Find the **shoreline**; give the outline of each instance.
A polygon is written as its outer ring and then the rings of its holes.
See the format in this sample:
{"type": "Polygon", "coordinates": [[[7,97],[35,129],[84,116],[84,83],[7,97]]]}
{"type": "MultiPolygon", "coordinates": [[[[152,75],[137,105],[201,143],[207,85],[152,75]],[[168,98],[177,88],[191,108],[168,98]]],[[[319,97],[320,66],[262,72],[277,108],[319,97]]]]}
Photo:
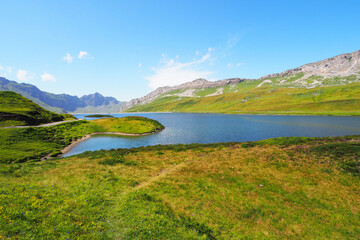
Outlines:
{"type": "MultiPolygon", "coordinates": [[[[96,132],[88,134],[81,138],[75,141],[74,141],[69,145],[61,150],[61,154],[55,157],[61,157],[65,154],[69,152],[70,150],[81,142],[86,140],[90,138],[94,135],[110,135],[129,136],[144,136],[154,134],[164,130],[164,127],[163,129],[159,129],[152,132],[143,133],[139,134],[131,133],[110,132],[96,132]]],[[[49,159],[48,157],[47,159],[49,159]]]]}
{"type": "Polygon", "coordinates": [[[281,116],[342,116],[359,117],[360,113],[351,114],[347,114],[343,112],[341,113],[310,113],[300,113],[286,112],[276,113],[256,112],[242,112],[238,113],[232,112],[121,112],[118,114],[124,114],[135,113],[133,114],[140,113],[140,114],[147,113],[177,113],[204,114],[216,114],[243,115],[260,115],[281,116]]]}

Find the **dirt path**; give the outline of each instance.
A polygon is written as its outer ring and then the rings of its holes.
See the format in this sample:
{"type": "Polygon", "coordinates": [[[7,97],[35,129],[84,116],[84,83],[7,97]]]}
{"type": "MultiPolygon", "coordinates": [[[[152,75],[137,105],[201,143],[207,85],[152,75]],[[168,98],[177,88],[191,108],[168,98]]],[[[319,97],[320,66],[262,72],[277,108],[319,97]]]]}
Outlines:
{"type": "Polygon", "coordinates": [[[47,127],[56,125],[68,122],[79,121],[83,119],[76,119],[74,120],[69,120],[56,122],[43,124],[39,125],[25,126],[15,126],[1,127],[0,129],[4,129],[17,128],[21,128],[38,127],[47,127]]]}

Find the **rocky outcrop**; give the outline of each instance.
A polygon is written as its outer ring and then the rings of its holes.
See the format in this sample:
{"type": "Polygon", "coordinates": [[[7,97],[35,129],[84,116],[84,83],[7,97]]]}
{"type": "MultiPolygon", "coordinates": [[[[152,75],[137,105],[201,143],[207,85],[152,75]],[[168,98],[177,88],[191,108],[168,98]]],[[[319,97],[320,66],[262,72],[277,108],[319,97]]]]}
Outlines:
{"type": "Polygon", "coordinates": [[[213,82],[207,80],[202,78],[194,80],[195,81],[185,83],[180,85],[169,87],[169,86],[157,88],[156,90],[144,96],[144,97],[133,99],[128,102],[124,105],[123,106],[121,110],[125,110],[133,106],[138,104],[142,104],[150,102],[160,96],[164,94],[175,90],[194,89],[199,89],[225,86],[230,84],[234,84],[242,82],[249,79],[234,78],[226,79],[213,82]]]}
{"type": "Polygon", "coordinates": [[[350,53],[343,54],[330,58],[320,61],[303,65],[297,68],[292,69],[279,73],[272,74],[261,77],[260,79],[264,79],[276,77],[284,77],[284,76],[296,74],[301,72],[305,74],[305,77],[313,75],[318,76],[330,77],[331,76],[346,76],[356,74],[360,71],[360,50],[350,53]]]}

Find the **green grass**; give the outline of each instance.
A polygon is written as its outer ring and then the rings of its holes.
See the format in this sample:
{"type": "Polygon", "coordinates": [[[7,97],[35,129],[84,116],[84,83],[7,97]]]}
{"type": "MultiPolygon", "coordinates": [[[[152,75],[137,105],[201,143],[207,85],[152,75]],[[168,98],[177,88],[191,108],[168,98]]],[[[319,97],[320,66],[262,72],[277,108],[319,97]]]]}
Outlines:
{"type": "Polygon", "coordinates": [[[91,133],[98,132],[114,132],[138,134],[149,133],[165,128],[160,123],[154,120],[142,117],[126,117],[122,118],[108,118],[89,121],[84,120],[64,123],[55,126],[45,127],[16,128],[12,129],[0,129],[0,163],[7,163],[22,162],[31,160],[36,161],[47,155],[55,156],[61,154],[60,150],[69,145],[73,142],[91,133]]]}
{"type": "Polygon", "coordinates": [[[277,138],[258,142],[156,146],[116,150],[88,152],[72,157],[47,161],[10,164],[0,164],[0,236],[5,239],[174,239],[356,239],[360,234],[360,205],[359,201],[360,177],[356,170],[360,167],[359,158],[360,136],[330,138],[277,138]]]}
{"type": "Polygon", "coordinates": [[[0,127],[22,125],[35,125],[71,119],[75,119],[75,117],[69,114],[57,114],[46,110],[42,108],[33,102],[29,100],[14,92],[8,91],[0,91],[0,127]]]}
{"type": "MultiPolygon", "coordinates": [[[[232,89],[233,92],[226,91],[227,93],[215,96],[195,98],[189,97],[178,98],[174,96],[170,96],[156,99],[150,103],[135,106],[125,111],[132,112],[205,112],[222,113],[245,114],[301,114],[334,115],[360,115],[360,83],[357,82],[339,86],[318,87],[309,89],[303,88],[290,88],[280,87],[276,85],[257,87],[262,81],[260,80],[245,81],[236,85],[232,89]]],[[[300,78],[300,75],[293,78],[300,78]]],[[[211,91],[210,88],[205,91],[211,91]]]]}

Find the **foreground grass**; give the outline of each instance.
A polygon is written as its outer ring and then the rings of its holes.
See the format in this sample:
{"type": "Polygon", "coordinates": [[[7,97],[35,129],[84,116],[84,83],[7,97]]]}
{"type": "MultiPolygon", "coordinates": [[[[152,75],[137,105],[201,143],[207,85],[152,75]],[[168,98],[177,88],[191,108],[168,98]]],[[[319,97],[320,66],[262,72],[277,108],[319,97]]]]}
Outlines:
{"type": "Polygon", "coordinates": [[[0,186],[0,234],[3,238],[20,239],[175,239],[356,239],[360,234],[360,203],[359,199],[360,187],[360,136],[340,138],[280,138],[248,143],[202,144],[144,147],[140,148],[90,152],[64,159],[55,159],[51,161],[1,165],[0,186]]]}
{"type": "MultiPolygon", "coordinates": [[[[246,81],[232,86],[231,92],[224,90],[224,94],[213,96],[203,96],[203,94],[197,95],[200,97],[180,97],[170,94],[160,97],[149,103],[134,106],[126,111],[129,112],[202,112],[244,114],[296,114],[319,115],[360,115],[360,83],[358,82],[337,86],[325,86],[308,89],[306,88],[296,88],[284,87],[276,85],[265,85],[257,87],[261,82],[260,80],[255,80],[251,81],[246,81]]],[[[203,90],[206,94],[210,91],[216,91],[216,89],[211,88],[203,90]]]]}
{"type": "Polygon", "coordinates": [[[126,117],[122,118],[112,118],[100,119],[89,121],[84,120],[64,123],[55,126],[45,127],[36,127],[13,129],[0,129],[0,163],[22,162],[32,160],[38,160],[46,155],[55,156],[62,154],[60,150],[69,145],[73,142],[89,134],[96,132],[112,132],[137,134],[150,133],[163,128],[163,126],[158,122],[154,120],[142,117],[126,117]]]}

